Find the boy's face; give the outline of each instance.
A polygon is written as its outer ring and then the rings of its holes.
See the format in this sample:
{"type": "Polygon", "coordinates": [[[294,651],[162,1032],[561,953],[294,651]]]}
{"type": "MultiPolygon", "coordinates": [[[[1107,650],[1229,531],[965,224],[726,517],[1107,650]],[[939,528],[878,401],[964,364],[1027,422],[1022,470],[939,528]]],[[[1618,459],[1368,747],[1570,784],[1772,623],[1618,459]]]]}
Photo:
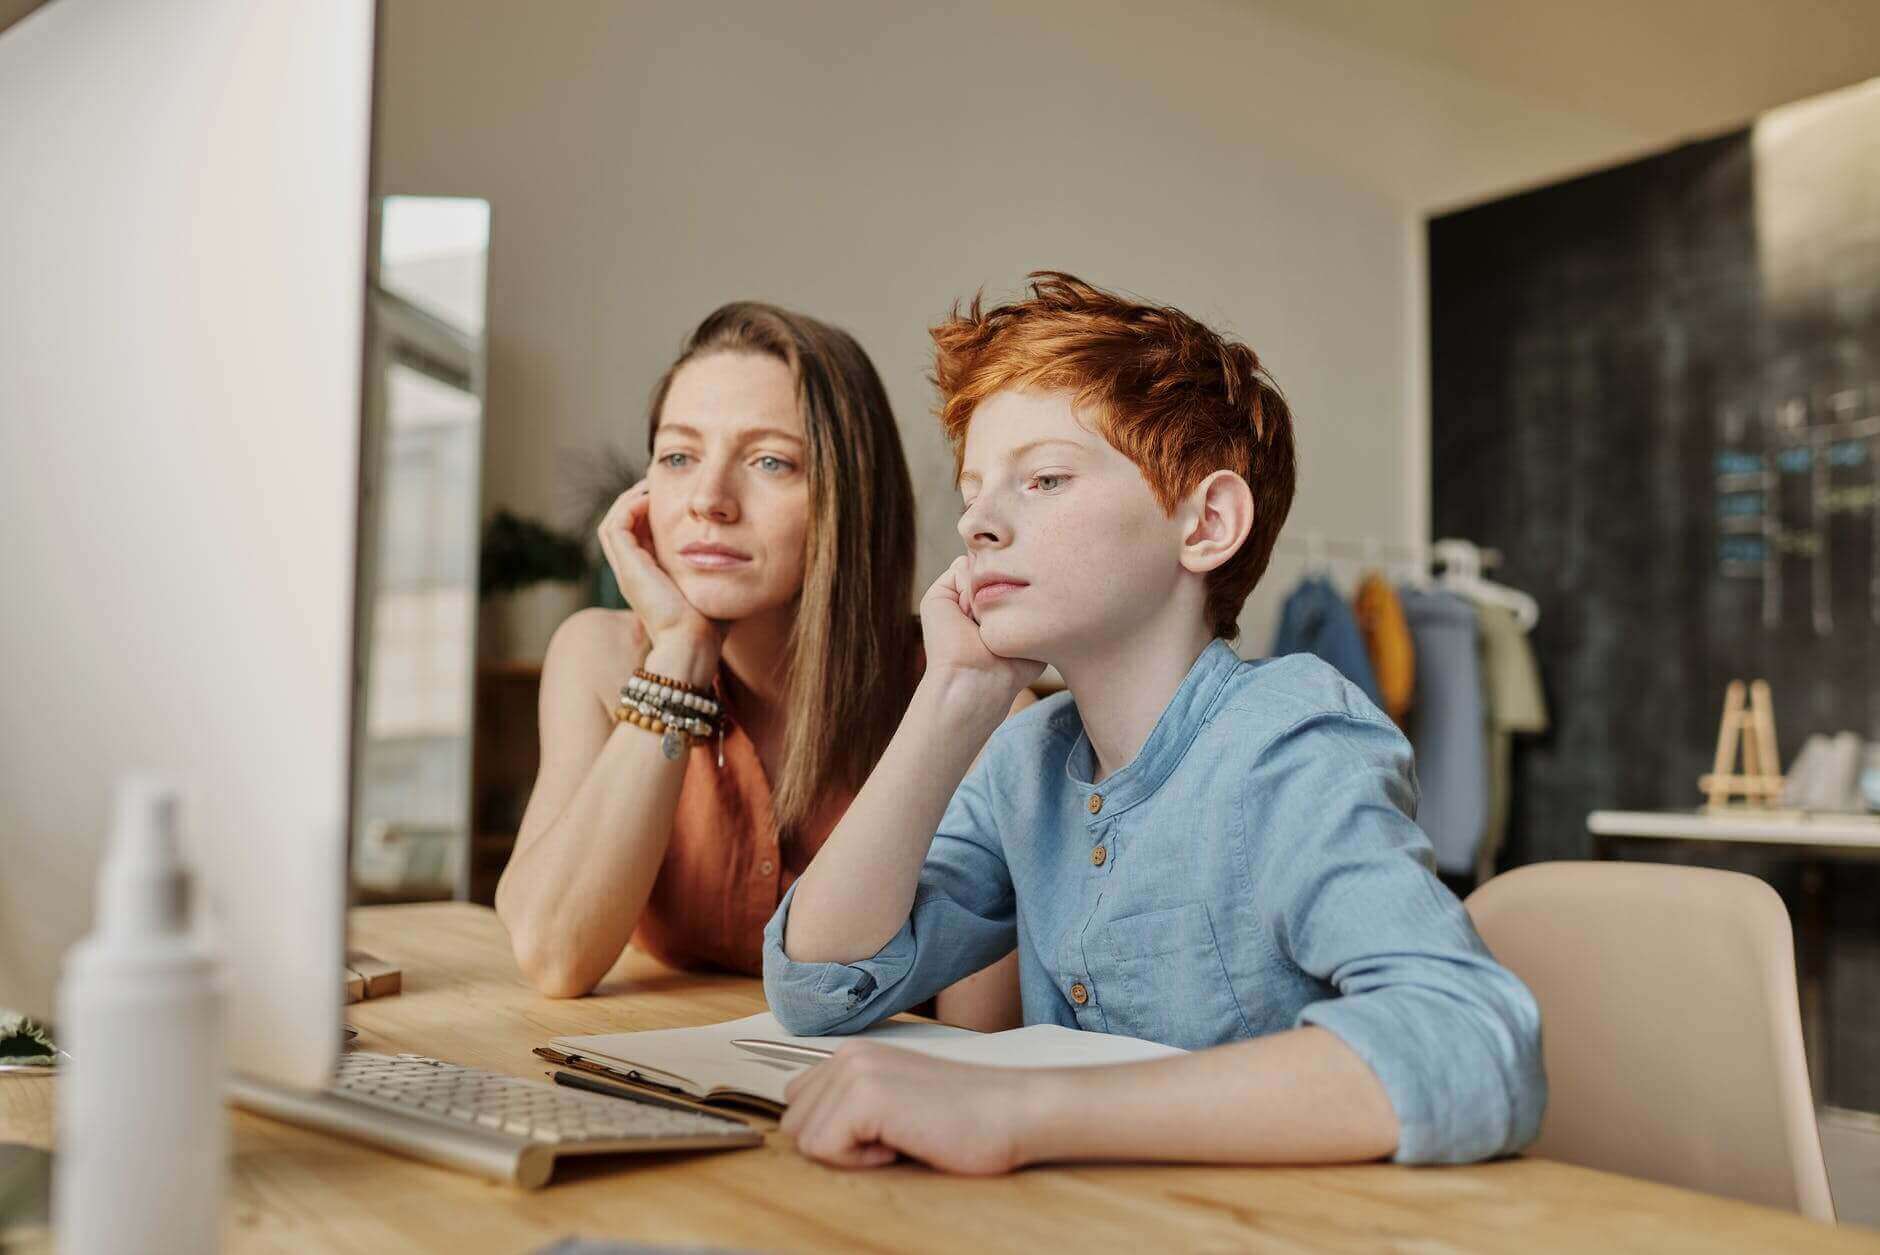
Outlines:
{"type": "Polygon", "coordinates": [[[1136,464],[1075,416],[1071,392],[1003,391],[979,405],[967,430],[959,484],[965,508],[957,527],[966,544],[973,585],[973,613],[986,646],[996,655],[1054,662],[1117,642],[1168,609],[1183,572],[1181,523],[1163,512],[1136,464]]]}

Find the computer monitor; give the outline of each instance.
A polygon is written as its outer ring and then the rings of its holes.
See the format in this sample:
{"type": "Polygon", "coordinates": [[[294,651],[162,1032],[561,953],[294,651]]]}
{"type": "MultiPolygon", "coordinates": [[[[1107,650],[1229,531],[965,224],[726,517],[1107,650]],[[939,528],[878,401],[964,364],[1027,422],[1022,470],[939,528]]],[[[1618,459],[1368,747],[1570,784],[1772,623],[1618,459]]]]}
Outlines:
{"type": "Polygon", "coordinates": [[[187,845],[199,870],[229,977],[231,1066],[261,1079],[310,1088],[329,1079],[340,1034],[373,19],[372,0],[256,5],[247,0],[128,6],[111,0],[55,0],[0,35],[0,521],[0,982],[0,1005],[49,1016],[61,953],[91,926],[93,880],[118,776],[156,768],[182,787],[187,845]]]}

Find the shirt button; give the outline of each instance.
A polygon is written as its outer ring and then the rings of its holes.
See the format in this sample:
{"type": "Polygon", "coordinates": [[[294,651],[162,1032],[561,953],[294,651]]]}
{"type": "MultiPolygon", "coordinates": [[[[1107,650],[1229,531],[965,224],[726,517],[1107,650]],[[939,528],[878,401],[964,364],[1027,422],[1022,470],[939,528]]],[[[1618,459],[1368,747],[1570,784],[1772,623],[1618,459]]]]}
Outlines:
{"type": "Polygon", "coordinates": [[[1072,985],[1070,991],[1070,995],[1073,1002],[1080,1006],[1085,1005],[1088,1001],[1088,992],[1085,985],[1080,982],[1072,985]]]}
{"type": "Polygon", "coordinates": [[[1093,866],[1100,867],[1104,866],[1107,858],[1107,852],[1105,847],[1101,845],[1096,845],[1091,852],[1091,861],[1093,866]]]}
{"type": "Polygon", "coordinates": [[[1088,800],[1088,810],[1090,814],[1095,815],[1099,813],[1103,804],[1103,799],[1101,795],[1097,793],[1092,793],[1088,800]]]}
{"type": "Polygon", "coordinates": [[[773,874],[775,870],[775,865],[773,861],[769,859],[765,859],[760,863],[759,868],[760,873],[765,876],[769,876],[773,874]]]}

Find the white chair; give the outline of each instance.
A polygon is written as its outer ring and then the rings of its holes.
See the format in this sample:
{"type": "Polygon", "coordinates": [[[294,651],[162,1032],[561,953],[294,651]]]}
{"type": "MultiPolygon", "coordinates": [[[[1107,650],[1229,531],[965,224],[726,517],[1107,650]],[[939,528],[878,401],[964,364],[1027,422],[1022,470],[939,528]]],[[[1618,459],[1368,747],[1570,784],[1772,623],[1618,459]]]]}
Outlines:
{"type": "Polygon", "coordinates": [[[1532,1154],[1791,1210],[1826,1222],[1835,1218],[1816,1121],[1801,1033],[1791,925],[1781,898],[1760,879],[1720,870],[1628,862],[1564,862],[1524,866],[1481,885],[1464,904],[1496,958],[1526,983],[1540,1005],[1550,1101],[1532,1154]]]}

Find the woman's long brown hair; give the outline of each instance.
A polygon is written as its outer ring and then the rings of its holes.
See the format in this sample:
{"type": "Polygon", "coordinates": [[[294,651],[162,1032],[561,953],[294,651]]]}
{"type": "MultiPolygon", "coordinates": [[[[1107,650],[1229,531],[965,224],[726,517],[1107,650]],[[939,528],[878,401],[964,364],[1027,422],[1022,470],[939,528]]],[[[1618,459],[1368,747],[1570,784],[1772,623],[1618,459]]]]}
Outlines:
{"type": "Polygon", "coordinates": [[[673,377],[689,360],[713,352],[749,352],[775,357],[791,367],[806,428],[810,513],[804,581],[790,640],[783,767],[774,787],[773,810],[781,833],[792,834],[812,815],[831,786],[858,790],[899,724],[916,682],[917,621],[911,612],[916,520],[912,485],[890,402],[869,357],[849,333],[797,313],[757,302],[732,302],[713,312],[696,328],[653,392],[650,409],[649,450],[673,377]]]}

